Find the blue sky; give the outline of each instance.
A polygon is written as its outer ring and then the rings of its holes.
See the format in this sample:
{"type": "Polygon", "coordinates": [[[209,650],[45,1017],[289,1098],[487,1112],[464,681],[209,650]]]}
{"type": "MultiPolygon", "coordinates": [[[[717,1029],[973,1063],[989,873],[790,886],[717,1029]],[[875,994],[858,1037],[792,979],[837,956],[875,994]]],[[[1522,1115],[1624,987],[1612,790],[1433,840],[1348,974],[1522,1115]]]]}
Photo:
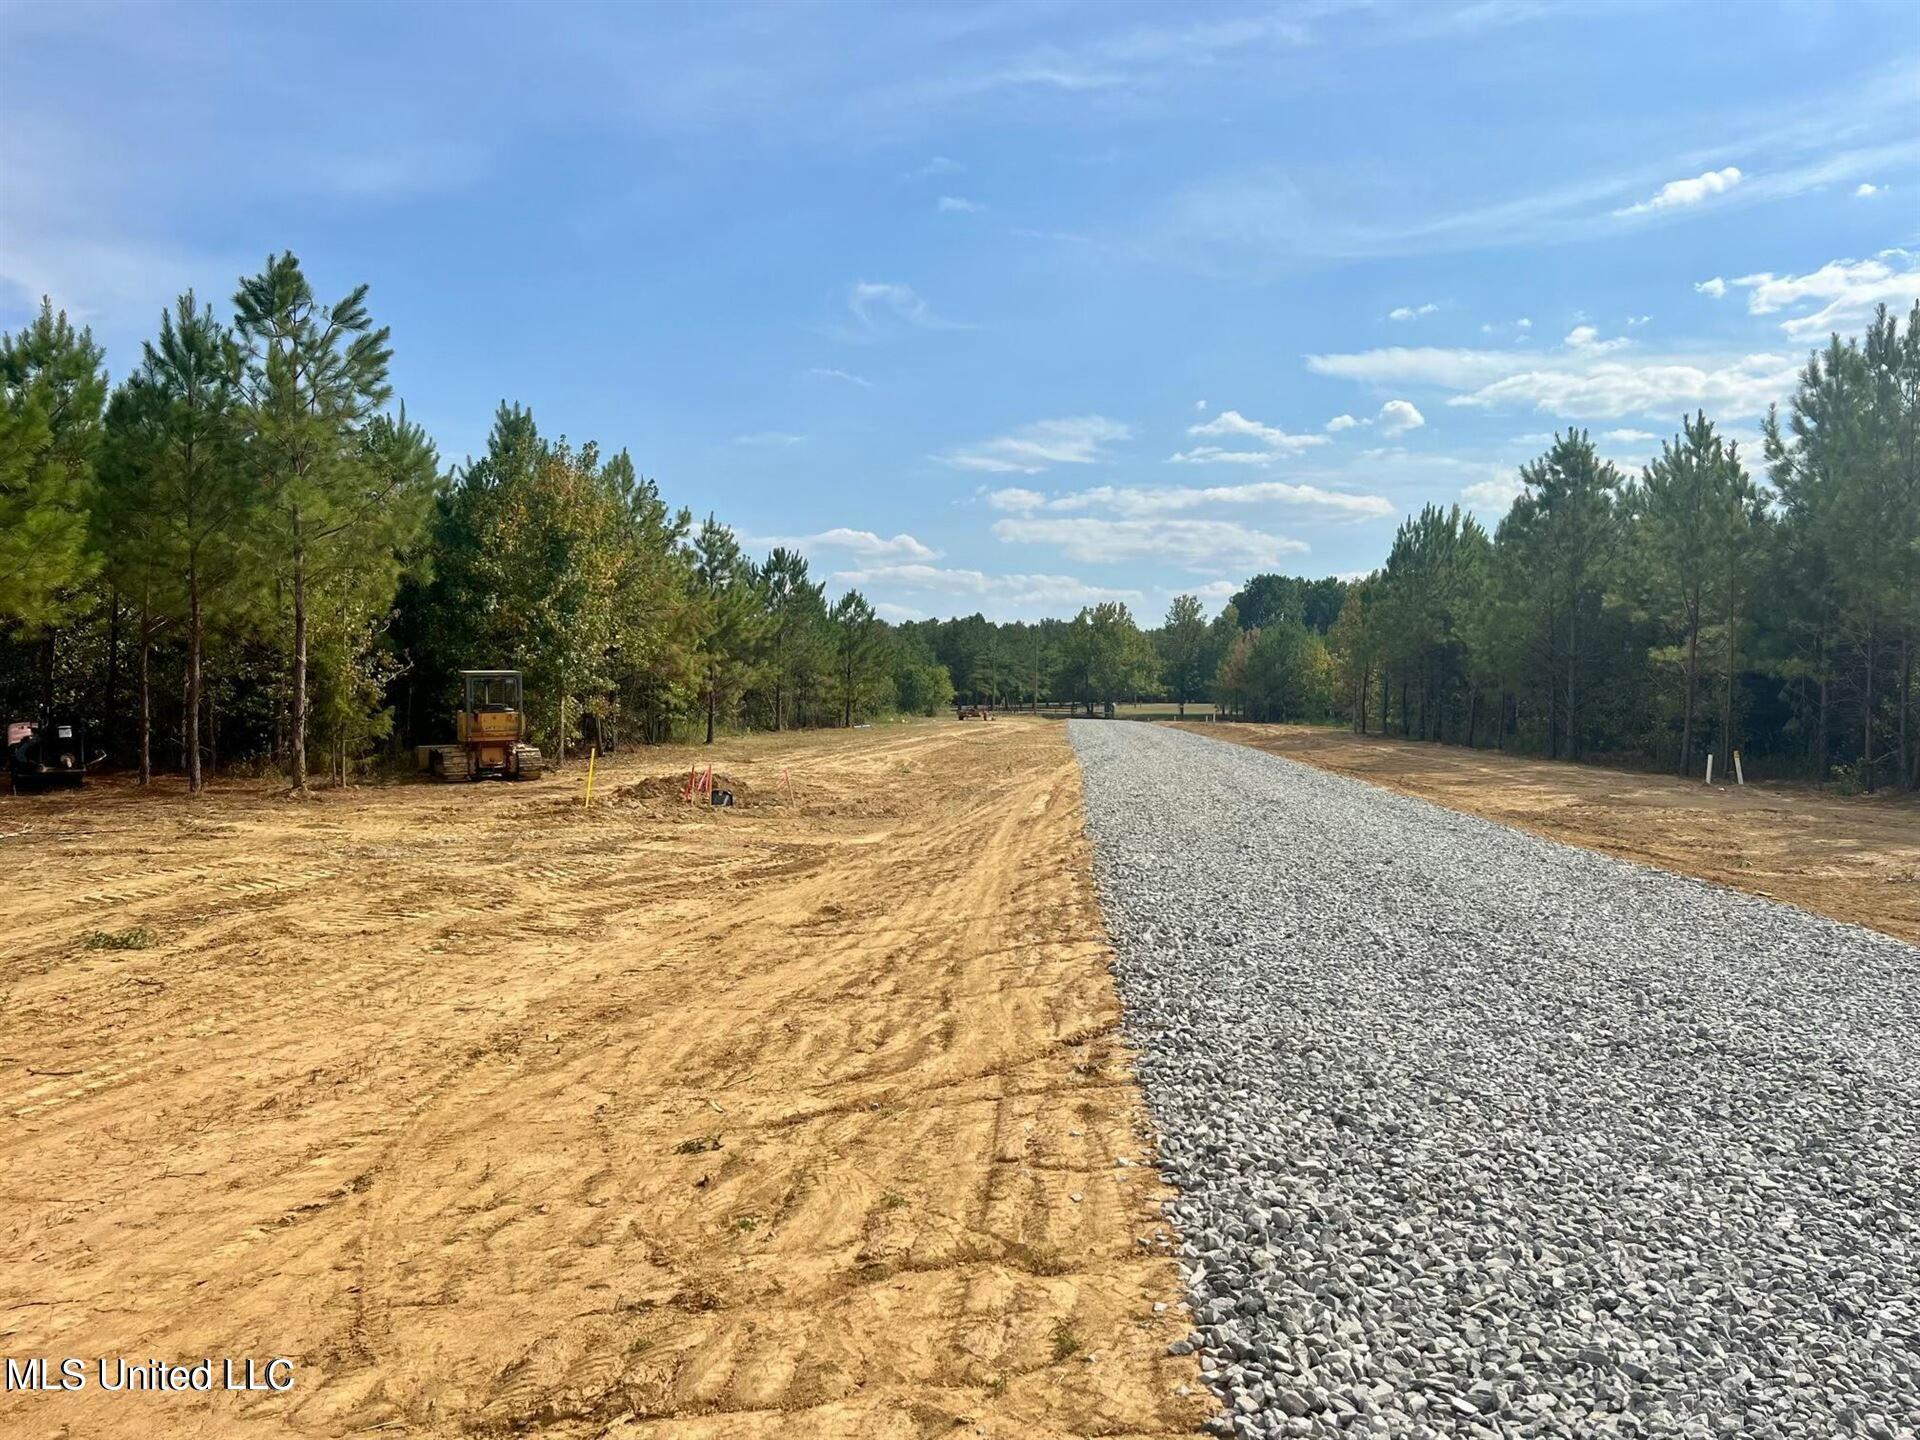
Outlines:
{"type": "Polygon", "coordinates": [[[395,338],[397,391],[453,461],[480,448],[498,400],[528,403],[546,432],[628,449],[674,502],[716,511],[756,547],[799,542],[837,589],[857,584],[892,617],[973,612],[1026,618],[1117,595],[1150,621],[1183,589],[1217,604],[1251,572],[1362,573],[1382,560],[1399,515],[1432,500],[1502,514],[1518,467],[1558,426],[1589,426],[1608,455],[1637,466],[1696,404],[1744,439],[1828,328],[1857,329],[1875,302],[1920,298],[1920,27],[1909,8],[1882,4],[1546,5],[1519,0],[1188,6],[1085,4],[639,6],[67,5],[0,3],[0,329],[18,326],[43,292],[90,324],[122,376],[171,295],[188,285],[221,300],[274,249],[293,248],[327,296],[363,280],[395,338]]]}

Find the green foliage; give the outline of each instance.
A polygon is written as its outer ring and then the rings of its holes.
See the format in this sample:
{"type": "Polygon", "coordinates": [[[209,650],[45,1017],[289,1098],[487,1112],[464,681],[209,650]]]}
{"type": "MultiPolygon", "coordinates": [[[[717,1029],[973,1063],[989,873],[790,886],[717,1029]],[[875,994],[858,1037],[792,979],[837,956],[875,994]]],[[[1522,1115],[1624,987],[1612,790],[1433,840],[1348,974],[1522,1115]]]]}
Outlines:
{"type": "Polygon", "coordinates": [[[1358,728],[1575,755],[1625,752],[1696,774],[1703,748],[1822,777],[1836,770],[1861,789],[1920,780],[1920,711],[1913,696],[1920,625],[1920,309],[1822,347],[1765,433],[1766,489],[1702,413],[1693,415],[1630,484],[1573,430],[1520,471],[1521,493],[1492,535],[1456,507],[1429,507],[1400,526],[1382,568],[1363,580],[1257,574],[1210,623],[1195,596],[1176,596],[1158,630],[1144,634],[1124,605],[1106,601],[1067,619],[997,622],[981,614],[887,624],[860,593],[831,597],[798,551],[781,547],[755,565],[716,516],[697,526],[621,453],[542,437],[528,411],[503,404],[483,457],[445,476],[427,435],[390,402],[388,333],[374,324],[363,287],[323,305],[290,254],[239,284],[233,325],[182,295],[109,403],[100,350],[48,306],[0,354],[0,700],[60,707],[124,737],[193,777],[203,759],[281,764],[302,782],[309,735],[340,780],[386,745],[446,740],[457,669],[511,666],[526,671],[528,707],[543,745],[650,741],[739,727],[846,725],[893,711],[936,716],[956,697],[1001,707],[1064,701],[1093,714],[1107,704],[1213,693],[1227,711],[1262,720],[1348,715],[1358,728]]]}
{"type": "Polygon", "coordinates": [[[35,321],[16,334],[0,334],[0,615],[30,630],[57,624],[71,615],[79,588],[99,570],[100,561],[89,544],[89,518],[107,389],[102,353],[87,330],[75,331],[65,314],[44,300],[35,321]]]}
{"type": "Polygon", "coordinates": [[[1163,626],[1156,637],[1161,660],[1163,681],[1183,715],[1187,701],[1201,694],[1209,676],[1210,641],[1200,600],[1191,595],[1179,595],[1171,603],[1163,626]]]}

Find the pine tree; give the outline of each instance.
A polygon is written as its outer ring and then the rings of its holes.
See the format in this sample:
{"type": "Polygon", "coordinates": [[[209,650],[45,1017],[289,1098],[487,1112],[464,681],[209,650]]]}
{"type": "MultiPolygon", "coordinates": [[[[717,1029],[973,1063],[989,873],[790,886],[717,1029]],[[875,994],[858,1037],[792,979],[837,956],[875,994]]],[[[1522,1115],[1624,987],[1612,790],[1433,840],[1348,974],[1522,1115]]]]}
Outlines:
{"type": "Polygon", "coordinates": [[[365,303],[368,286],[361,285],[331,307],[321,305],[291,251],[270,259],[261,274],[242,281],[234,300],[238,329],[246,347],[247,453],[262,500],[261,544],[276,560],[290,593],[291,615],[288,667],[291,694],[288,724],[292,787],[303,792],[307,783],[308,669],[310,590],[330,564],[381,529],[390,494],[367,482],[358,431],[388,401],[389,330],[375,329],[365,303]]]}
{"type": "Polygon", "coordinates": [[[85,329],[76,332],[66,316],[44,299],[35,321],[15,334],[0,334],[0,617],[43,637],[41,709],[51,708],[58,627],[71,617],[83,586],[99,571],[101,560],[89,543],[89,515],[108,387],[102,352],[85,329]]]}

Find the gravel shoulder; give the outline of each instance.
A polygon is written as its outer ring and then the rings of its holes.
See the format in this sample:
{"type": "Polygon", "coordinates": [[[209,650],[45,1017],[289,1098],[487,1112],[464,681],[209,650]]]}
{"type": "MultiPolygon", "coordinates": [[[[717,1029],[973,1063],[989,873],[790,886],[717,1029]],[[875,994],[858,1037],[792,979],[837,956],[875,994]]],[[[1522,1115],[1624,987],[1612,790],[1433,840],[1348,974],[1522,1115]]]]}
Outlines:
{"type": "Polygon", "coordinates": [[[1189,1339],[1225,1408],[1216,1425],[1242,1436],[1910,1436],[1920,1412],[1920,1117],[1920,950],[1865,929],[1572,847],[1261,753],[1159,726],[1073,722],[1097,877],[1127,1020],[1175,1202],[1196,1329],[1189,1339]]]}

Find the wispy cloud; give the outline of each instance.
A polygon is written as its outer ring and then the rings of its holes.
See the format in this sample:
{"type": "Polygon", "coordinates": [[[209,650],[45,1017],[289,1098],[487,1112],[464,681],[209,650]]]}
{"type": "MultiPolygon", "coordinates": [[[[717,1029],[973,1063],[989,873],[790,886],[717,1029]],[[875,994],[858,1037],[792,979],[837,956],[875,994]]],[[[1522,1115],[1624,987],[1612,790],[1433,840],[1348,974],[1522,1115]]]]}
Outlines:
{"type": "Polygon", "coordinates": [[[949,195],[941,195],[936,202],[937,213],[948,214],[975,214],[984,212],[987,207],[983,204],[961,197],[949,195]]]}
{"type": "Polygon", "coordinates": [[[1082,512],[1102,508],[1124,518],[1141,518],[1215,507],[1237,507],[1276,504],[1318,511],[1336,517],[1376,517],[1396,514],[1396,507],[1382,496],[1326,489],[1311,484],[1268,481],[1201,487],[1128,487],[1100,486],[1048,496],[1030,489],[1014,487],[993,491],[987,501],[994,509],[1021,514],[1082,512]]]}
{"type": "Polygon", "coordinates": [[[1724,194],[1739,185],[1745,176],[1737,166],[1727,166],[1718,170],[1709,171],[1692,178],[1670,181],[1648,200],[1618,209],[1614,213],[1621,216],[1635,215],[1696,205],[1713,196],[1724,194]]]}
{"type": "Polygon", "coordinates": [[[1285,557],[1308,550],[1304,542],[1228,521],[1175,519],[1133,519],[1021,517],[999,520],[992,526],[995,536],[1005,542],[1055,546],[1072,559],[1088,564],[1148,559],[1171,559],[1212,569],[1224,566],[1277,566],[1285,557]]]}
{"type": "Polygon", "coordinates": [[[1887,187],[1882,186],[1867,182],[1861,182],[1853,192],[1855,198],[1869,198],[1884,193],[1887,187]]]}
{"type": "Polygon", "coordinates": [[[810,367],[806,373],[813,378],[834,380],[852,385],[858,388],[872,388],[873,381],[853,373],[836,367],[810,367]]]}
{"type": "Polygon", "coordinates": [[[1264,464],[1328,442],[1324,434],[1296,434],[1246,417],[1236,410],[1228,409],[1220,412],[1210,420],[1190,426],[1187,432],[1192,437],[1204,439],[1240,439],[1256,442],[1258,449],[1231,449],[1212,444],[1197,446],[1168,457],[1172,463],[1201,464],[1264,464]]]}
{"type": "Polygon", "coordinates": [[[1039,421],[1005,435],[951,451],[935,458],[955,468],[980,472],[1038,474],[1058,464],[1091,464],[1107,459],[1104,446],[1131,438],[1130,426],[1097,414],[1039,421]]]}
{"type": "Polygon", "coordinates": [[[1574,346],[1540,355],[1494,350],[1391,347],[1348,354],[1309,355],[1306,365],[1314,373],[1379,385],[1425,386],[1451,393],[1447,405],[1492,409],[1525,407],[1572,419],[1614,419],[1636,414],[1664,418],[1698,406],[1738,416],[1757,414],[1791,388],[1796,369],[1792,361],[1775,353],[1713,357],[1673,354],[1624,360],[1595,347],[1574,346]]]}
{"type": "Polygon", "coordinates": [[[803,444],[807,438],[804,434],[776,431],[760,431],[733,436],[732,444],[762,448],[786,448],[803,444]]]}
{"type": "Polygon", "coordinates": [[[1429,302],[1416,306],[1398,306],[1388,312],[1387,319],[1397,322],[1409,321],[1436,313],[1440,308],[1438,304],[1429,302]]]}
{"type": "Polygon", "coordinates": [[[1696,282],[1693,287],[1696,292],[1713,299],[1723,298],[1727,291],[1727,283],[1722,277],[1716,276],[1703,281],[1696,282]]]}
{"type": "Polygon", "coordinates": [[[1769,315],[1818,303],[1817,310],[1783,319],[1779,328],[1794,339],[1817,338],[1837,329],[1858,328],[1882,302],[1898,309],[1920,302],[1920,254],[1891,248],[1868,260],[1836,259],[1805,275],[1775,275],[1769,272],[1738,277],[1731,284],[1748,290],[1748,312],[1755,315],[1769,315]]]}
{"type": "Polygon", "coordinates": [[[907,172],[901,178],[905,180],[918,180],[944,175],[962,173],[966,167],[962,164],[944,155],[936,155],[920,166],[907,172]]]}
{"type": "Polygon", "coordinates": [[[815,533],[803,535],[755,537],[745,542],[753,549],[784,547],[798,550],[810,555],[822,550],[836,551],[868,559],[922,561],[937,558],[940,552],[924,544],[912,535],[902,532],[888,538],[870,530],[836,527],[815,533]]]}
{"type": "Polygon", "coordinates": [[[836,586],[872,587],[881,592],[905,593],[928,596],[928,609],[945,606],[973,608],[984,602],[1002,614],[1031,614],[1061,607],[1075,607],[1111,600],[1137,604],[1144,596],[1138,589],[1092,584],[1076,576],[1048,573],[995,573],[969,568],[950,568],[915,562],[872,564],[835,572],[829,577],[836,586]]]}

